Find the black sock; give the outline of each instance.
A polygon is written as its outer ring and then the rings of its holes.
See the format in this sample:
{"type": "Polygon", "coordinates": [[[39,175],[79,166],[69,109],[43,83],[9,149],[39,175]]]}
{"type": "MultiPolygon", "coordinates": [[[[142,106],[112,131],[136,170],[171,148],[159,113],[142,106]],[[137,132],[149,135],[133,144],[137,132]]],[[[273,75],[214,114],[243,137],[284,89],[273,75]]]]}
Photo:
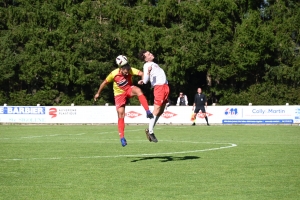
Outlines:
{"type": "Polygon", "coordinates": [[[208,125],[208,119],[206,115],[205,118],[205,119],[208,125]]]}

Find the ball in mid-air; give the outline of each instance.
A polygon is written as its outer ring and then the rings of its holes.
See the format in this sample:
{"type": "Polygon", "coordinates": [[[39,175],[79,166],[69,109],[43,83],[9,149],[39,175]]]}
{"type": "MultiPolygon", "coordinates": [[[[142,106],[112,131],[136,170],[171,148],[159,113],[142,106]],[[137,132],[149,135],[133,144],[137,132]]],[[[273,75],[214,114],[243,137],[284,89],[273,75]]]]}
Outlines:
{"type": "Polygon", "coordinates": [[[118,66],[122,66],[128,63],[127,57],[123,55],[119,55],[116,59],[116,63],[118,66]]]}

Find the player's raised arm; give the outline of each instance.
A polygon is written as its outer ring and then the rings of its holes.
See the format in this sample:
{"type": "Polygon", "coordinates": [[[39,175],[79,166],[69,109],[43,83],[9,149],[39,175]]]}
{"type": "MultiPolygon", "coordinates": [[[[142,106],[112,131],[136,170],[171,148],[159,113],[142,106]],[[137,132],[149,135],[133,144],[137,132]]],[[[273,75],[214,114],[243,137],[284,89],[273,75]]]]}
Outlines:
{"type": "Polygon", "coordinates": [[[94,97],[94,101],[96,101],[98,97],[99,97],[101,92],[103,89],[108,83],[105,79],[100,85],[98,90],[94,97]]]}

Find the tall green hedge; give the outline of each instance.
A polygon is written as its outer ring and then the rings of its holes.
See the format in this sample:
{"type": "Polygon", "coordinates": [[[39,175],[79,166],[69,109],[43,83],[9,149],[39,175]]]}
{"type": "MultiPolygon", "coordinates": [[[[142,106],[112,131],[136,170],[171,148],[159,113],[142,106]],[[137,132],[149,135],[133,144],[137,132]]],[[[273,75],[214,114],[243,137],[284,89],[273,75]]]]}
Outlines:
{"type": "MultiPolygon", "coordinates": [[[[62,0],[49,1],[33,0],[5,0],[0,3],[0,104],[5,103],[12,105],[67,105],[74,103],[78,105],[94,105],[93,97],[99,86],[109,72],[116,68],[115,59],[120,53],[126,55],[133,67],[142,69],[142,64],[136,57],[140,49],[149,49],[156,57],[156,62],[165,69],[171,89],[170,97],[174,101],[180,91],[186,93],[191,101],[199,86],[209,98],[209,103],[245,105],[251,102],[257,105],[280,105],[285,103],[300,104],[300,41],[300,1],[264,0],[255,1],[237,0],[154,0],[100,0],[96,1],[62,0]]],[[[110,85],[104,90],[96,104],[115,103],[110,85]]],[[[151,105],[154,99],[149,85],[142,88],[151,105]]],[[[131,105],[140,104],[133,98],[131,105]]]]}

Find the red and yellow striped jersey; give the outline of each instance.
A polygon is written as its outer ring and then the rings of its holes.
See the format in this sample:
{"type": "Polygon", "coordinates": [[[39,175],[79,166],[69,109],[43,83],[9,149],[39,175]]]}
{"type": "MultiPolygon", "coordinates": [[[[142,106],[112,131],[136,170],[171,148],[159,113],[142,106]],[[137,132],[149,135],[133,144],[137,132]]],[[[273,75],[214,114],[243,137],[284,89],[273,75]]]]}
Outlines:
{"type": "Polygon", "coordinates": [[[114,70],[104,79],[109,83],[114,81],[113,86],[114,96],[116,96],[123,93],[133,85],[132,80],[132,76],[135,75],[139,75],[140,72],[141,71],[135,68],[131,68],[128,75],[126,76],[124,76],[121,72],[120,68],[118,68],[114,70]]]}

